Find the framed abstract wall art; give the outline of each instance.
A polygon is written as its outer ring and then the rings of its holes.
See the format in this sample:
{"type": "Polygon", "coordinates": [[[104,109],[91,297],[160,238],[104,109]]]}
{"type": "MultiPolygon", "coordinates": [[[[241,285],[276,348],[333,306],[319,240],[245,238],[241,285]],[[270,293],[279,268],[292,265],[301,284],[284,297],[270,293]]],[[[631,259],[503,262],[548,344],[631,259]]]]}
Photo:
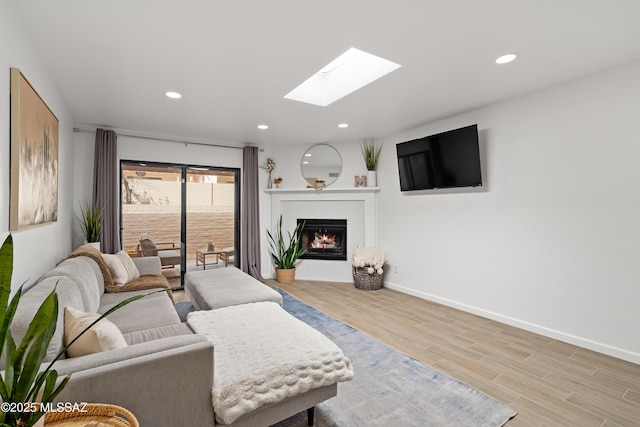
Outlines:
{"type": "Polygon", "coordinates": [[[10,208],[10,230],[15,231],[46,223],[57,221],[58,213],[58,139],[59,123],[57,118],[19,70],[11,67],[11,185],[10,208]]]}

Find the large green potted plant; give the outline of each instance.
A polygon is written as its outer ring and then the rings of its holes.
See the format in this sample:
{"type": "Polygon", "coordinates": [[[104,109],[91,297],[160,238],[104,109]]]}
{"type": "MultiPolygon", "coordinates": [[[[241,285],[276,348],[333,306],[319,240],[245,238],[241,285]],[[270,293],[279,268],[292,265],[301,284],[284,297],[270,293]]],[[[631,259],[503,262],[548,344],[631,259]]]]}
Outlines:
{"type": "Polygon", "coordinates": [[[301,233],[304,226],[304,222],[298,224],[292,233],[287,231],[288,237],[285,239],[282,228],[282,215],[280,215],[275,233],[275,238],[267,229],[267,233],[272,259],[276,269],[276,281],[280,283],[292,283],[295,277],[295,263],[307,250],[302,248],[300,242],[301,233]]]}
{"type": "Polygon", "coordinates": [[[10,300],[13,260],[13,241],[10,234],[5,240],[0,250],[0,356],[4,356],[5,363],[4,374],[0,376],[0,397],[5,406],[0,413],[0,427],[32,427],[45,413],[40,411],[33,411],[33,403],[51,403],[69,382],[70,374],[59,382],[57,371],[52,369],[53,365],[75,341],[100,320],[123,306],[152,293],[162,291],[153,291],[143,295],[137,295],[121,302],[102,315],[85,329],[58,353],[56,357],[42,371],[41,369],[47,350],[56,328],[58,313],[58,300],[55,288],[48,296],[39,308],[30,324],[24,337],[17,346],[14,340],[10,328],[22,294],[21,285],[10,300]],[[4,410],[6,403],[13,412],[4,410]]]}
{"type": "Polygon", "coordinates": [[[367,175],[367,187],[373,187],[377,186],[377,174],[376,172],[382,147],[382,141],[378,146],[377,140],[372,137],[368,138],[364,138],[361,147],[363,158],[368,172],[367,175]]]}
{"type": "Polygon", "coordinates": [[[101,236],[101,231],[103,215],[103,209],[97,206],[86,203],[80,205],[81,216],[78,218],[83,235],[87,243],[91,244],[98,249],[100,249],[99,244],[101,236]]]}

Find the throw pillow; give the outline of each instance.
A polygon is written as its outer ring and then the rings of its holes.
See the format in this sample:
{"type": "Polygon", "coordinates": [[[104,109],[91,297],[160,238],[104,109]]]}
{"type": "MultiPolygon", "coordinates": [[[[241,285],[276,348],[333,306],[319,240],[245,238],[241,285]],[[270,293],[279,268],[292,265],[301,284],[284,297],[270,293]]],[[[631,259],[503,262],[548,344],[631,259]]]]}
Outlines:
{"type": "MultiPolygon", "coordinates": [[[[119,348],[127,347],[127,344],[121,332],[117,326],[105,318],[101,320],[93,326],[78,339],[72,346],[67,349],[67,357],[77,357],[119,348]]],[[[64,342],[66,346],[82,332],[87,327],[101,316],[96,313],[86,313],[71,307],[65,307],[64,322],[64,342]]]]}
{"type": "Polygon", "coordinates": [[[133,261],[124,250],[123,250],[115,254],[103,254],[105,261],[109,267],[114,283],[119,286],[126,284],[140,277],[139,271],[133,261]]]}

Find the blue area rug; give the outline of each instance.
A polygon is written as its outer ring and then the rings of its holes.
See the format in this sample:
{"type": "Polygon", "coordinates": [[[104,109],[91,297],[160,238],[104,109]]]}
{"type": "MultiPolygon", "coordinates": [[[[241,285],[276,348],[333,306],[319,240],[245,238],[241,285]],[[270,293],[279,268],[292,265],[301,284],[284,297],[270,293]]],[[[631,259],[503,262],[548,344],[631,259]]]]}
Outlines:
{"type": "Polygon", "coordinates": [[[175,307],[181,321],[182,322],[186,322],[188,313],[189,313],[196,310],[193,306],[191,302],[180,302],[175,304],[175,307]]]}
{"type": "MultiPolygon", "coordinates": [[[[351,382],[339,383],[337,396],[318,405],[315,412],[315,427],[369,427],[373,426],[396,427],[496,427],[504,425],[516,412],[490,397],[425,365],[418,361],[391,348],[293,297],[281,289],[275,288],[283,297],[283,308],[294,316],[320,331],[339,346],[350,359],[355,370],[355,377],[351,382]]],[[[306,412],[302,412],[279,423],[273,427],[302,427],[307,425],[306,412]]],[[[176,309],[183,322],[194,308],[190,302],[176,303],[176,309]]]]}
{"type": "MultiPolygon", "coordinates": [[[[282,294],[285,310],[321,332],[337,344],[350,359],[354,367],[355,377],[351,382],[339,383],[337,396],[316,406],[316,426],[321,427],[333,426],[348,427],[368,426],[403,427],[417,426],[494,427],[503,425],[517,413],[490,397],[425,365],[420,362],[385,345],[347,325],[304,303],[278,288],[273,288],[282,294]]],[[[277,424],[277,427],[291,427],[306,426],[306,413],[302,413],[277,424]]]]}

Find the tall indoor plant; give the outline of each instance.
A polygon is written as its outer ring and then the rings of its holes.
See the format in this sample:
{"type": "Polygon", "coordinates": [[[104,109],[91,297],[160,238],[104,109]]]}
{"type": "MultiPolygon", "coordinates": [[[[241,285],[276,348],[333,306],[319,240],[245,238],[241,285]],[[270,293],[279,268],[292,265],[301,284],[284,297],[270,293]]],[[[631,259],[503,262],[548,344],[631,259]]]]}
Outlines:
{"type": "Polygon", "coordinates": [[[79,220],[81,229],[87,243],[92,244],[96,249],[100,249],[99,244],[101,236],[101,232],[103,212],[103,208],[93,205],[89,205],[88,202],[80,205],[81,216],[77,219],[79,220]]]}
{"type": "Polygon", "coordinates": [[[382,141],[379,145],[376,139],[372,137],[364,138],[361,147],[362,154],[364,159],[367,170],[367,187],[373,187],[377,186],[377,175],[376,171],[382,147],[382,141]]]}
{"type": "Polygon", "coordinates": [[[287,232],[289,238],[285,239],[282,228],[283,215],[280,215],[275,234],[275,238],[268,229],[267,233],[272,259],[276,268],[276,281],[280,283],[292,283],[295,277],[295,264],[299,257],[306,253],[306,249],[301,247],[300,242],[301,232],[304,226],[304,222],[298,223],[293,233],[287,232]]]}
{"type": "MultiPolygon", "coordinates": [[[[25,402],[29,405],[33,402],[44,403],[52,402],[68,383],[71,373],[59,382],[57,371],[52,369],[53,365],[77,339],[98,322],[121,307],[152,293],[165,291],[153,291],[143,295],[137,295],[121,302],[102,315],[81,332],[77,337],[60,350],[54,359],[41,371],[42,364],[46,356],[47,350],[56,328],[58,315],[58,300],[55,288],[45,299],[31,322],[23,339],[17,346],[14,340],[10,328],[22,294],[21,285],[10,300],[13,260],[13,243],[12,236],[8,235],[0,249],[0,355],[5,357],[4,375],[0,375],[0,397],[3,402],[15,405],[16,409],[25,409],[25,402]]],[[[30,427],[40,420],[45,412],[24,410],[19,412],[0,411],[0,427],[30,427]]]]}

